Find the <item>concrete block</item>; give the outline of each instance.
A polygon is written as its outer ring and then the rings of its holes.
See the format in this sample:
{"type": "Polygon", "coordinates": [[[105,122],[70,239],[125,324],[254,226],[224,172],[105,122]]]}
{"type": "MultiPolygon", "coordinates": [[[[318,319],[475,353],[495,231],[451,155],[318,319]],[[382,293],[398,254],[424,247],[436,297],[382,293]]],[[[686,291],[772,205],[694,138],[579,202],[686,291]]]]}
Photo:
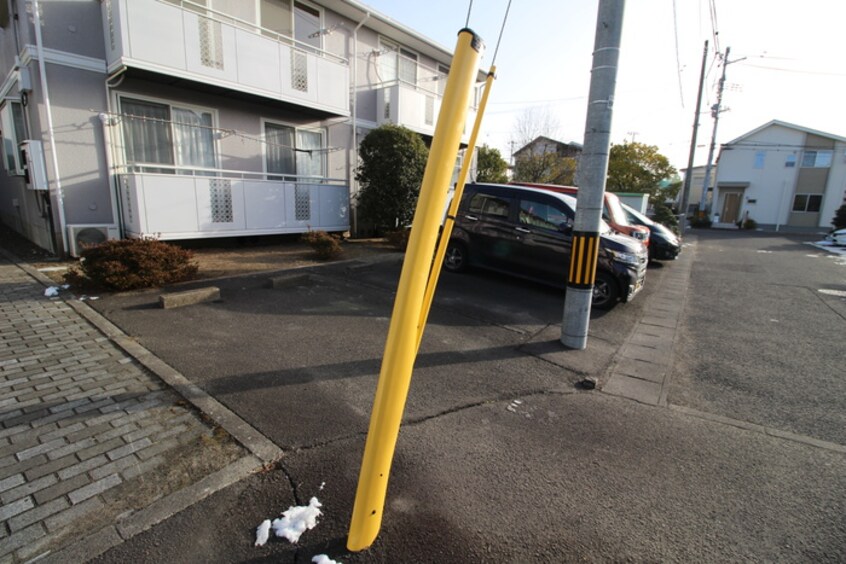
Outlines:
{"type": "Polygon", "coordinates": [[[643,403],[653,405],[657,405],[660,399],[661,385],[656,383],[619,374],[612,374],[611,378],[603,388],[603,392],[613,395],[620,396],[643,403]]]}
{"type": "Polygon", "coordinates": [[[159,300],[160,306],[165,309],[181,307],[205,302],[218,301],[221,299],[219,287],[209,287],[160,295],[159,300]]]}

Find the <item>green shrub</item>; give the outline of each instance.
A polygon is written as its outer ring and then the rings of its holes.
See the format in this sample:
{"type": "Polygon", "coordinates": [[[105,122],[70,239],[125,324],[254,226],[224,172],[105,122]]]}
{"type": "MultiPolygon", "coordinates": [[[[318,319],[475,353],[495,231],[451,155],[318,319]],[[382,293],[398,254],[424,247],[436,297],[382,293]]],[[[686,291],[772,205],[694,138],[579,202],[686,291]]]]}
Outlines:
{"type": "Polygon", "coordinates": [[[428,156],[428,150],[420,135],[402,126],[385,124],[369,132],[359,146],[360,163],[355,173],[361,187],[356,197],[359,221],[380,234],[410,225],[413,218],[428,156]]]}
{"type": "Polygon", "coordinates": [[[332,235],[324,231],[310,231],[302,235],[302,239],[311,246],[320,260],[329,260],[335,258],[340,255],[343,250],[340,244],[340,237],[332,235]]]}
{"type": "Polygon", "coordinates": [[[410,233],[410,229],[406,228],[388,232],[386,236],[388,243],[395,248],[401,251],[405,251],[408,245],[410,233]]]}
{"type": "Polygon", "coordinates": [[[749,230],[753,230],[757,228],[757,223],[754,219],[748,218],[743,222],[743,223],[741,227],[744,229],[749,230]]]}
{"type": "Polygon", "coordinates": [[[152,287],[157,287],[190,279],[198,272],[198,265],[192,261],[193,253],[162,241],[138,239],[126,239],[109,241],[85,248],[81,253],[79,268],[66,274],[65,281],[77,287],[90,287],[121,291],[152,287]]]}
{"type": "Polygon", "coordinates": [[[832,224],[835,230],[846,228],[846,204],[843,204],[836,212],[835,216],[832,220],[832,224]]]}
{"type": "Polygon", "coordinates": [[[654,213],[653,220],[667,227],[677,234],[679,233],[679,225],[678,218],[673,213],[672,209],[665,204],[661,203],[654,206],[654,213]]]}

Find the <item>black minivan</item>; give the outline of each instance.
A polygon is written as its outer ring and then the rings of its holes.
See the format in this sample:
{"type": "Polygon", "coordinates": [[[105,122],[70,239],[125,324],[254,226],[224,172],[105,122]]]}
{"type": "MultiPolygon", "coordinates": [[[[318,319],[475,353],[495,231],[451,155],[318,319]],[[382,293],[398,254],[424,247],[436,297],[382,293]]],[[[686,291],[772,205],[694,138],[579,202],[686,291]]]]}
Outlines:
{"type": "MultiPolygon", "coordinates": [[[[561,287],[566,287],[570,258],[573,222],[575,214],[576,199],[569,195],[520,186],[475,183],[465,187],[444,261],[444,268],[455,273],[471,266],[477,266],[561,287]]],[[[629,301],[642,289],[647,265],[647,250],[641,242],[628,236],[616,234],[603,222],[592,306],[599,309],[611,309],[619,300],[629,301]]]]}

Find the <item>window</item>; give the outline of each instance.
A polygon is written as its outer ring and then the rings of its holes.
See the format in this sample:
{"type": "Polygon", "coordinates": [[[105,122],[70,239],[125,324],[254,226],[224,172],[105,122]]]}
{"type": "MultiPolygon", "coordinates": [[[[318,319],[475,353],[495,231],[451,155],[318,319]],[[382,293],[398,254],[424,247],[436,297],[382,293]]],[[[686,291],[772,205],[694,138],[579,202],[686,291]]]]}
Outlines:
{"type": "MultiPolygon", "coordinates": [[[[148,172],[195,174],[190,168],[215,168],[216,160],[213,136],[212,114],[207,111],[201,111],[189,108],[122,97],[120,101],[121,108],[126,161],[126,165],[152,164],[167,165],[163,167],[142,167],[148,172]]],[[[209,170],[198,174],[212,174],[209,170]]]]}
{"type": "Polygon", "coordinates": [[[792,154],[788,154],[786,158],[785,163],[785,167],[788,168],[795,168],[797,159],[796,160],[796,155],[792,154]]]}
{"type": "Polygon", "coordinates": [[[754,168],[757,169],[763,169],[764,167],[766,151],[758,151],[755,153],[754,168]]]}
{"type": "Polygon", "coordinates": [[[519,219],[521,224],[550,231],[560,231],[563,224],[568,226],[571,222],[566,214],[561,210],[557,209],[553,206],[548,204],[530,200],[522,200],[520,206],[520,215],[519,219]]]}
{"type": "Polygon", "coordinates": [[[283,180],[293,180],[297,177],[305,177],[320,180],[325,176],[325,156],[323,131],[317,130],[299,129],[289,126],[267,122],[265,126],[265,157],[266,169],[269,179],[283,180]]]}
{"type": "Polygon", "coordinates": [[[801,167],[806,168],[829,168],[832,163],[833,151],[829,150],[806,150],[803,155],[801,167]]]}
{"type": "Polygon", "coordinates": [[[384,82],[390,82],[398,80],[417,86],[417,63],[418,59],[417,54],[390,41],[380,38],[381,55],[379,60],[381,79],[384,82]]]}
{"type": "Polygon", "coordinates": [[[0,129],[2,132],[2,142],[3,146],[4,162],[7,172],[11,175],[23,175],[23,163],[21,163],[18,149],[20,142],[26,139],[26,133],[23,108],[19,101],[7,100],[0,108],[0,129]]]}
{"type": "Polygon", "coordinates": [[[820,212],[822,200],[822,195],[818,194],[796,194],[794,197],[792,211],[797,212],[820,212]]]}
{"type": "Polygon", "coordinates": [[[471,199],[469,206],[469,212],[504,218],[508,218],[509,214],[510,200],[508,199],[481,193],[477,193],[471,199]]]}
{"type": "Polygon", "coordinates": [[[292,37],[297,41],[300,48],[313,48],[318,51],[322,46],[322,19],[320,10],[302,2],[287,0],[260,0],[260,10],[259,21],[265,35],[278,40],[292,37]]]}

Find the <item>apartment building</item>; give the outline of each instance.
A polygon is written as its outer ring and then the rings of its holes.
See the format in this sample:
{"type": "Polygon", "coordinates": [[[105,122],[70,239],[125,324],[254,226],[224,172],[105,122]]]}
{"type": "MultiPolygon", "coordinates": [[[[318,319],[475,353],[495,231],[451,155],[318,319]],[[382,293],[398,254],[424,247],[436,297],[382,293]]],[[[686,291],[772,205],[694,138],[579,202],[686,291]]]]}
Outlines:
{"type": "MultiPolygon", "coordinates": [[[[369,130],[387,122],[403,125],[431,139],[453,53],[405,26],[352,0],[0,0],[0,123],[3,145],[3,165],[0,169],[0,221],[56,254],[76,253],[82,243],[118,237],[154,237],[166,240],[305,232],[309,229],[344,231],[355,229],[354,180],[358,143],[369,130]]],[[[465,129],[468,135],[476,113],[471,109],[465,129]]]]}

